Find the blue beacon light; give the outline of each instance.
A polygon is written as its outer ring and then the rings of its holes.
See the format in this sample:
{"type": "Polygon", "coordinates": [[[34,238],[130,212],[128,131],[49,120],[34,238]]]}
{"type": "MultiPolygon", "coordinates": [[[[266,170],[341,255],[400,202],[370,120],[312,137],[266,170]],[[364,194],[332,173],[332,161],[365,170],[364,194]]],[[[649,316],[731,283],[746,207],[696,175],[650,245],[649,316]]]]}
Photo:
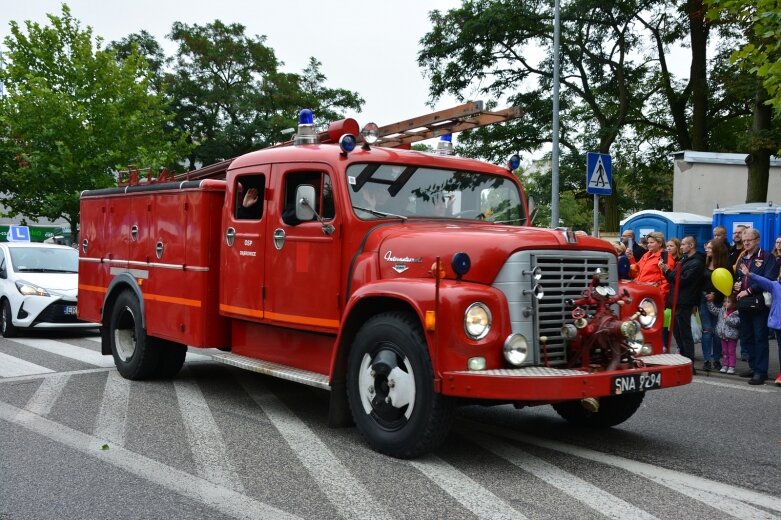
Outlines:
{"type": "Polygon", "coordinates": [[[521,160],[519,155],[517,154],[513,154],[508,158],[507,165],[508,170],[513,171],[519,168],[521,160]]]}
{"type": "Polygon", "coordinates": [[[340,137],[339,141],[339,145],[345,157],[347,154],[355,149],[357,141],[356,137],[351,134],[345,134],[340,137]]]}
{"type": "Polygon", "coordinates": [[[451,266],[459,279],[464,275],[468,273],[471,267],[471,260],[468,254],[464,252],[458,252],[453,255],[451,262],[451,266]]]}
{"type": "Polygon", "coordinates": [[[313,125],[313,114],[311,110],[307,109],[302,109],[299,113],[299,125],[313,125]]]}
{"type": "Polygon", "coordinates": [[[437,153],[445,155],[451,155],[455,152],[453,151],[452,138],[452,134],[445,134],[440,137],[440,140],[437,145],[437,153]]]}
{"type": "Polygon", "coordinates": [[[295,136],[293,141],[295,145],[317,144],[320,142],[314,126],[314,120],[312,111],[308,109],[302,109],[299,113],[299,121],[297,134],[295,136]]]}

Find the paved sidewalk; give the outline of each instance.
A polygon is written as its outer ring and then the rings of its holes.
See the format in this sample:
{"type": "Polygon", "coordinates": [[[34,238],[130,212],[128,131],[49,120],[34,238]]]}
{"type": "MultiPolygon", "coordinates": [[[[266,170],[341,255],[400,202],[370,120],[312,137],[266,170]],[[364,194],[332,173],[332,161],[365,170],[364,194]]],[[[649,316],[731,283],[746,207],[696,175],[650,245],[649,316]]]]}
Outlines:
{"type": "MultiPolygon", "coordinates": [[[[695,344],[695,366],[698,376],[717,377],[727,379],[738,382],[744,382],[747,384],[748,378],[744,378],[737,375],[730,375],[714,370],[708,371],[702,370],[703,362],[701,343],[695,344]]],[[[772,386],[781,369],[779,365],[779,350],[777,340],[774,338],[769,341],[769,362],[768,381],[764,384],[772,386]]],[[[740,360],[740,343],[738,343],[736,372],[739,373],[749,370],[748,362],[740,360]]],[[[673,339],[673,347],[675,350],[675,343],[673,339]]]]}

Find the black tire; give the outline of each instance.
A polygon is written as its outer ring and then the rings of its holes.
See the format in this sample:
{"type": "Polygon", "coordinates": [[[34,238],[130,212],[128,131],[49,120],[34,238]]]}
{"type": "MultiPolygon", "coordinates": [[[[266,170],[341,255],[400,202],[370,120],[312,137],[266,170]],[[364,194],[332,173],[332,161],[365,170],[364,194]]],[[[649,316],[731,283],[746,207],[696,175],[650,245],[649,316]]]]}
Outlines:
{"type": "Polygon", "coordinates": [[[19,329],[13,325],[12,318],[12,312],[10,302],[6,299],[2,299],[2,315],[0,318],[0,331],[5,338],[12,338],[17,337],[19,333],[19,329]]]}
{"type": "Polygon", "coordinates": [[[645,396],[644,392],[604,397],[599,399],[599,408],[597,412],[589,412],[577,401],[569,401],[551,405],[562,418],[575,425],[596,428],[606,428],[618,425],[631,417],[640,406],[645,396]]]}
{"type": "Polygon", "coordinates": [[[142,316],[138,299],[132,291],[126,289],[117,298],[112,309],[109,325],[109,340],[116,367],[122,376],[131,380],[140,380],[147,379],[155,375],[159,365],[159,348],[154,348],[153,344],[147,340],[146,334],[142,324],[142,316]]]}
{"type": "Polygon", "coordinates": [[[370,446],[377,451],[398,458],[412,458],[432,450],[441,444],[448,434],[454,410],[454,400],[434,392],[434,375],[426,341],[419,323],[412,315],[400,312],[388,312],[373,317],[364,324],[357,334],[349,354],[347,392],[351,413],[360,432],[370,446]],[[395,407],[391,396],[403,405],[395,407]]]}
{"type": "Polygon", "coordinates": [[[187,351],[187,347],[183,344],[158,338],[147,337],[147,341],[151,342],[151,346],[159,351],[159,363],[155,376],[163,379],[172,379],[178,374],[184,363],[187,351]]]}

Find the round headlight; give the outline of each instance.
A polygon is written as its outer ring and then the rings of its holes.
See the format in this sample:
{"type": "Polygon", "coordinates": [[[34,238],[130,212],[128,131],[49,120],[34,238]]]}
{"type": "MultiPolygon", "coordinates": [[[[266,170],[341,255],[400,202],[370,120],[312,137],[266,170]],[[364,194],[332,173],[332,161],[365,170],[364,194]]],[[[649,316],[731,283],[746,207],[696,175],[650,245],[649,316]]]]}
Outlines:
{"type": "Polygon", "coordinates": [[[503,354],[508,363],[515,366],[519,366],[527,361],[529,351],[527,339],[522,334],[511,334],[506,340],[503,347],[503,354]]]}
{"type": "Polygon", "coordinates": [[[484,338],[488,333],[490,329],[492,320],[491,313],[485,304],[478,302],[469,306],[465,312],[464,323],[464,327],[465,331],[470,338],[477,340],[484,338]]]}
{"type": "Polygon", "coordinates": [[[638,320],[643,328],[648,329],[652,327],[656,323],[658,313],[656,304],[652,298],[645,298],[639,304],[638,308],[643,311],[644,315],[639,316],[638,320]]]}

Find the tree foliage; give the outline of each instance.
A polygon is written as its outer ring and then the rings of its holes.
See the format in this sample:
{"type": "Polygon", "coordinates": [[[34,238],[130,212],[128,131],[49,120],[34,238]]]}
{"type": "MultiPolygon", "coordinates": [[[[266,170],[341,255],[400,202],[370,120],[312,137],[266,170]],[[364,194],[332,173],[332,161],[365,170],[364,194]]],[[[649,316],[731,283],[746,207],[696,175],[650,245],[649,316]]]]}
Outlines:
{"type": "Polygon", "coordinates": [[[281,131],[295,126],[298,110],[310,107],[320,120],[329,122],[343,117],[342,110],[349,109],[360,111],[363,101],[356,92],[325,87],[326,78],[321,69],[321,63],[312,57],[302,74],[280,72],[281,63],[262,36],[248,36],[242,24],[225,24],[217,20],[205,25],[174,23],[169,36],[178,46],[172,69],[164,77],[175,114],[177,127],[187,132],[194,147],[188,158],[189,168],[230,158],[288,139],[281,131]]]}
{"type": "Polygon", "coordinates": [[[781,32],[781,8],[776,0],[706,0],[710,18],[716,20],[729,20],[743,29],[746,38],[742,45],[733,54],[733,59],[739,63],[743,69],[750,71],[760,78],[768,94],[767,102],[774,107],[776,111],[781,112],[781,41],[778,36],[781,32]]]}
{"type": "Polygon", "coordinates": [[[12,214],[21,214],[34,220],[43,217],[54,220],[60,218],[67,220],[75,233],[79,213],[79,194],[82,190],[109,186],[115,183],[114,170],[132,163],[156,166],[168,165],[182,154],[185,144],[178,133],[166,131],[167,117],[163,97],[149,93],[147,63],[132,51],[122,60],[113,52],[101,48],[102,39],[93,37],[91,27],[83,28],[64,4],[61,15],[48,15],[49,26],[26,21],[23,28],[15,22],[10,23],[10,34],[6,39],[5,68],[0,69],[0,81],[5,85],[6,95],[0,99],[0,192],[10,195],[2,201],[12,214]]]}
{"type": "MultiPolygon", "coordinates": [[[[603,199],[607,229],[617,230],[619,216],[634,207],[671,207],[671,187],[665,190],[657,182],[673,183],[669,163],[660,171],[645,173],[651,163],[657,169],[659,160],[649,162],[649,153],[666,153],[673,149],[708,149],[712,138],[737,147],[736,134],[745,133],[749,125],[750,101],[739,95],[746,76],[730,65],[724,52],[706,56],[712,25],[704,16],[701,0],[673,0],[606,2],[591,0],[569,0],[561,6],[561,91],[560,96],[561,190],[572,192],[577,200],[585,199],[584,155],[587,150],[613,154],[616,187],[631,187],[632,198],[614,189],[615,196],[603,199]],[[672,45],[690,48],[690,77],[684,81],[674,75],[670,69],[668,53],[672,45]]],[[[432,29],[422,38],[419,62],[431,79],[430,95],[435,99],[447,93],[463,98],[485,96],[525,107],[525,118],[504,125],[478,129],[459,137],[460,148],[470,155],[497,158],[517,150],[538,150],[550,142],[552,105],[553,7],[548,1],[519,2],[514,0],[464,0],[461,6],[445,12],[431,12],[432,29]]]]}

